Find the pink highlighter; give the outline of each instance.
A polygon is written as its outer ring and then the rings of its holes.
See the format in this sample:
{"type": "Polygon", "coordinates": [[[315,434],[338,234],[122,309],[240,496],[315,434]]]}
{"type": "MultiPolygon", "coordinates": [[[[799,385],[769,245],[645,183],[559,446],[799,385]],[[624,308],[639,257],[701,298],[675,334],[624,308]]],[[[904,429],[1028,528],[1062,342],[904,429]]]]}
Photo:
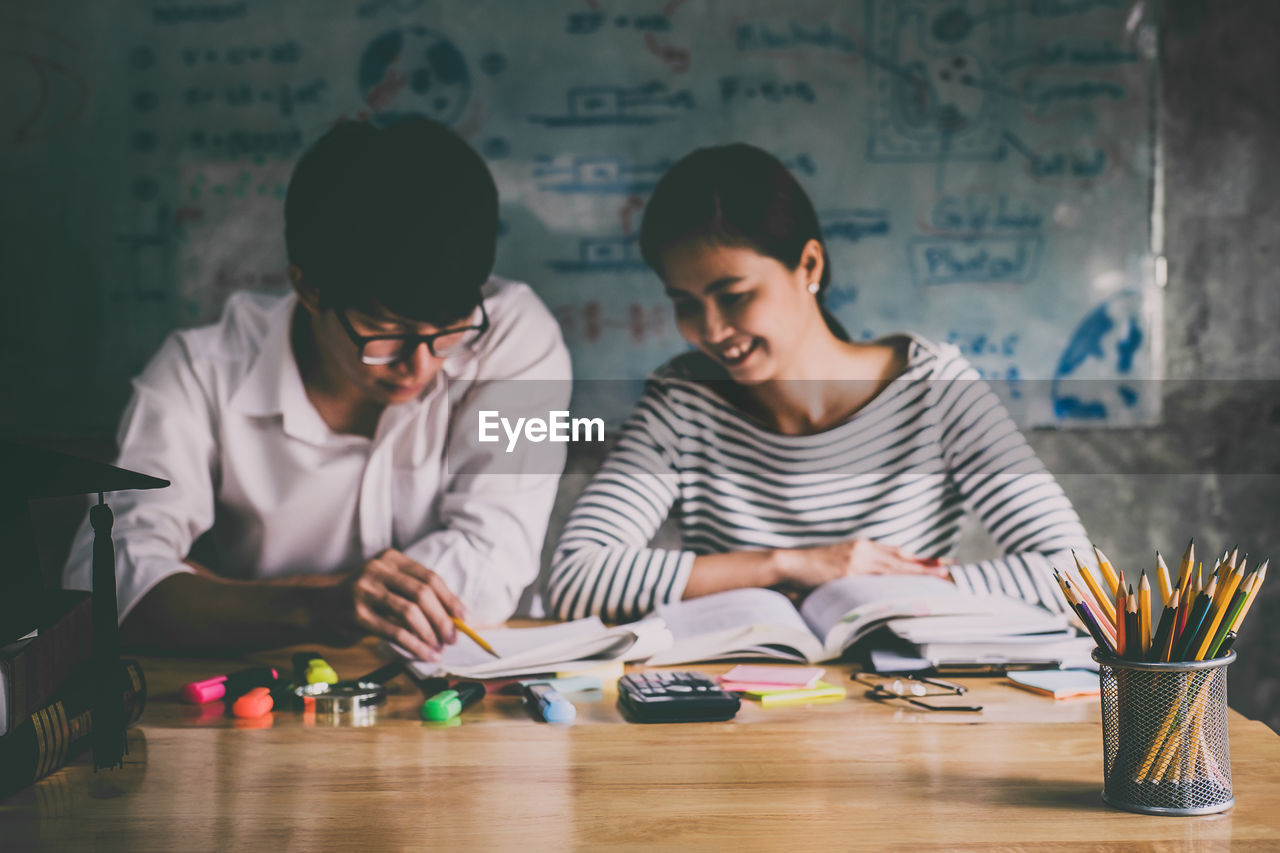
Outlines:
{"type": "Polygon", "coordinates": [[[252,667],[226,675],[221,675],[199,681],[188,683],[181,688],[180,695],[183,701],[192,704],[203,704],[216,701],[229,695],[235,697],[257,687],[271,687],[279,677],[276,669],[269,667],[252,667]]]}

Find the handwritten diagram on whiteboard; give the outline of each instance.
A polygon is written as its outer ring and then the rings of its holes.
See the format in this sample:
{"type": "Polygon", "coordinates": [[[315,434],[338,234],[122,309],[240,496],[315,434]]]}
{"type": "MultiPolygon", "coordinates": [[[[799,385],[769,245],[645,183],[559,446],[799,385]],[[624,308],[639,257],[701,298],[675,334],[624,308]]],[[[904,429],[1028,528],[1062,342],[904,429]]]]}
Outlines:
{"type": "Polygon", "coordinates": [[[90,156],[113,167],[83,173],[77,224],[95,270],[103,320],[94,360],[98,382],[119,382],[138,370],[170,329],[214,320],[233,289],[285,289],[281,200],[298,155],[340,117],[387,123],[420,114],[452,125],[487,159],[503,195],[498,273],[531,283],[560,320],[579,378],[617,382],[584,383],[574,406],[617,422],[627,413],[645,373],[683,349],[660,285],[640,259],[636,237],[648,195],[666,167],[696,146],[742,140],[760,145],[787,164],[814,199],[834,266],[828,305],[858,340],[907,329],[960,347],[1027,425],[1126,425],[1157,419],[1160,364],[1160,289],[1152,270],[1156,79],[1154,32],[1141,3],[1112,0],[873,0],[833,2],[766,0],[557,0],[526,5],[492,0],[347,0],[204,2],[169,0],[117,9],[115,20],[55,14],[60,4],[28,4],[24,59],[4,87],[14,110],[3,130],[5,184],[32,190],[0,198],[3,217],[59,217],[58,200],[38,187],[61,180],[59,163],[90,156]]]}

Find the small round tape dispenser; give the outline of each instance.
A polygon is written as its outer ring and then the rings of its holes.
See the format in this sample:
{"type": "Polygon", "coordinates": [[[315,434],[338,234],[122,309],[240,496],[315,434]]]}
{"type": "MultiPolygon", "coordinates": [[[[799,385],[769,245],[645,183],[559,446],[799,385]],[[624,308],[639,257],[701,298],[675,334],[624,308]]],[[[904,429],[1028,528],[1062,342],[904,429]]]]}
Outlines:
{"type": "Polygon", "coordinates": [[[385,683],[401,671],[402,663],[390,664],[352,681],[318,682],[299,685],[293,689],[296,706],[302,710],[304,724],[360,727],[372,725],[377,721],[377,707],[387,699],[385,683]]]}

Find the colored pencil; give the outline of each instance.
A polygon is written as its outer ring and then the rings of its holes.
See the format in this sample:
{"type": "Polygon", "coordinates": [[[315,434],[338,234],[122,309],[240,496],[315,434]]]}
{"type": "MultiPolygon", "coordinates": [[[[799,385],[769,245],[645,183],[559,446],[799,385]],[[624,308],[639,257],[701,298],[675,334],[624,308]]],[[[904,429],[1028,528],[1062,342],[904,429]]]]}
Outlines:
{"type": "Polygon", "coordinates": [[[1151,587],[1144,569],[1140,575],[1138,611],[1138,624],[1140,648],[1140,660],[1145,660],[1149,657],[1151,642],[1151,587]]]}
{"type": "Polygon", "coordinates": [[[1174,630],[1174,640],[1172,644],[1170,662],[1179,660],[1177,655],[1185,638],[1186,625],[1199,593],[1196,575],[1194,568],[1189,574],[1187,587],[1180,596],[1179,609],[1174,630]]]}
{"type": "Polygon", "coordinates": [[[1251,575],[1240,583],[1232,598],[1207,647],[1204,659],[1211,659],[1217,656],[1217,652],[1225,637],[1235,623],[1250,595],[1251,588],[1256,579],[1256,575],[1251,575]]]}
{"type": "Polygon", "coordinates": [[[1103,592],[1089,570],[1081,561],[1073,549],[1072,555],[1079,573],[1093,598],[1097,605],[1097,610],[1103,614],[1114,627],[1116,615],[1109,595],[1103,592]]]}
{"type": "Polygon", "coordinates": [[[1075,608],[1071,606],[1070,598],[1067,594],[1063,581],[1063,579],[1057,568],[1053,566],[1052,570],[1052,574],[1055,581],[1058,585],[1065,601],[1067,602],[1069,608],[1074,612],[1075,608]]]}
{"type": "Polygon", "coordinates": [[[1224,554],[1223,560],[1215,567],[1215,575],[1221,583],[1226,576],[1236,565],[1236,560],[1238,553],[1238,546],[1224,554]]]}
{"type": "Polygon", "coordinates": [[[1255,575],[1253,586],[1241,612],[1236,618],[1230,629],[1233,632],[1238,632],[1250,608],[1257,597],[1260,586],[1264,580],[1269,562],[1269,560],[1263,563],[1258,570],[1255,575]]]}
{"type": "Polygon", "coordinates": [[[1053,576],[1058,585],[1069,608],[1075,616],[1079,626],[1087,628],[1084,624],[1079,612],[1079,608],[1075,604],[1072,594],[1068,591],[1066,578],[1055,566],[1053,569],[1053,576]]]}
{"type": "Polygon", "coordinates": [[[1168,662],[1171,654],[1174,637],[1174,630],[1177,619],[1178,608],[1180,599],[1180,590],[1175,589],[1169,601],[1166,605],[1159,623],[1153,643],[1151,654],[1148,659],[1155,662],[1168,662]]]}
{"type": "Polygon", "coordinates": [[[1179,587],[1182,592],[1182,599],[1185,603],[1188,597],[1190,580],[1195,563],[1194,538],[1192,538],[1189,543],[1180,562],[1179,569],[1179,587]]]}
{"type": "Polygon", "coordinates": [[[1177,634],[1178,640],[1175,644],[1175,651],[1179,646],[1184,634],[1189,614],[1201,590],[1199,583],[1200,579],[1197,569],[1193,568],[1188,574],[1188,584],[1182,595],[1180,606],[1179,620],[1177,626],[1177,634]]]}
{"type": "Polygon", "coordinates": [[[1195,563],[1194,538],[1189,543],[1180,562],[1179,571],[1179,589],[1181,590],[1179,619],[1175,631],[1180,633],[1185,623],[1187,612],[1193,602],[1193,586],[1195,563]]]}
{"type": "Polygon", "coordinates": [[[1115,570],[1111,563],[1096,545],[1092,546],[1102,576],[1109,589],[1114,589],[1118,583],[1118,578],[1115,570]]]}
{"type": "Polygon", "coordinates": [[[1077,584],[1072,584],[1068,577],[1068,585],[1074,597],[1086,608],[1096,621],[1104,637],[1108,642],[1110,649],[1115,650],[1115,637],[1114,626],[1103,617],[1101,609],[1085,595],[1083,590],[1077,584]]]}
{"type": "Polygon", "coordinates": [[[500,656],[486,641],[462,620],[456,617],[452,617],[453,622],[459,631],[463,633],[467,636],[483,649],[495,658],[500,658],[500,656]]]}
{"type": "Polygon", "coordinates": [[[1139,633],[1139,622],[1137,608],[1137,597],[1130,584],[1126,599],[1126,650],[1128,659],[1140,660],[1142,655],[1142,645],[1139,633]]]}
{"type": "Polygon", "coordinates": [[[1126,632],[1127,620],[1123,614],[1126,610],[1127,596],[1123,589],[1122,582],[1115,594],[1115,612],[1119,615],[1115,622],[1116,634],[1116,643],[1117,657],[1126,658],[1129,652],[1129,639],[1126,632]]]}
{"type": "Polygon", "coordinates": [[[1208,587],[1197,596],[1194,606],[1188,615],[1186,626],[1179,645],[1176,649],[1172,660],[1179,661],[1188,661],[1193,659],[1189,656],[1196,646],[1198,633],[1209,610],[1210,605],[1217,586],[1217,579],[1213,578],[1210,582],[1208,587]]]}
{"type": "Polygon", "coordinates": [[[1166,606],[1170,600],[1172,595],[1172,587],[1170,576],[1169,569],[1159,551],[1156,552],[1156,572],[1157,580],[1160,591],[1162,605],[1166,606]]]}
{"type": "Polygon", "coordinates": [[[1094,640],[1099,650],[1108,655],[1115,656],[1115,647],[1103,630],[1096,617],[1087,604],[1080,597],[1068,578],[1063,581],[1065,593],[1087,630],[1094,640]]]}
{"type": "Polygon", "coordinates": [[[1233,567],[1227,574],[1225,581],[1219,583],[1204,625],[1200,628],[1195,644],[1192,648],[1192,660],[1204,660],[1209,647],[1242,578],[1238,568],[1233,567]]]}

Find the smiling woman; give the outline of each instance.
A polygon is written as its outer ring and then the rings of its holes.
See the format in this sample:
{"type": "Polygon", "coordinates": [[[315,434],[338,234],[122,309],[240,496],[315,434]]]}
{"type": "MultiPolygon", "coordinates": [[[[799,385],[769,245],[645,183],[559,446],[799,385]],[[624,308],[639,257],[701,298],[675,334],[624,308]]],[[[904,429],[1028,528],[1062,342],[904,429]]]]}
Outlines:
{"type": "Polygon", "coordinates": [[[752,146],[741,144],[695,150],[661,179],[645,211],[640,247],[672,300],[678,331],[696,350],[676,358],[652,375],[615,448],[573,509],[555,553],[549,587],[551,607],[564,619],[597,612],[612,618],[636,617],[662,603],[739,587],[781,587],[801,592],[846,575],[894,573],[939,575],[966,589],[998,591],[1060,610],[1048,569],[1058,553],[1089,545],[1076,513],[991,392],[957,350],[906,333],[854,344],[821,304],[832,273],[817,218],[805,191],[775,158],[752,146]],[[966,565],[949,561],[966,508],[978,516],[1005,556],[966,565]],[[646,547],[666,516],[673,513],[679,517],[683,549],[663,550],[646,547]]]}

